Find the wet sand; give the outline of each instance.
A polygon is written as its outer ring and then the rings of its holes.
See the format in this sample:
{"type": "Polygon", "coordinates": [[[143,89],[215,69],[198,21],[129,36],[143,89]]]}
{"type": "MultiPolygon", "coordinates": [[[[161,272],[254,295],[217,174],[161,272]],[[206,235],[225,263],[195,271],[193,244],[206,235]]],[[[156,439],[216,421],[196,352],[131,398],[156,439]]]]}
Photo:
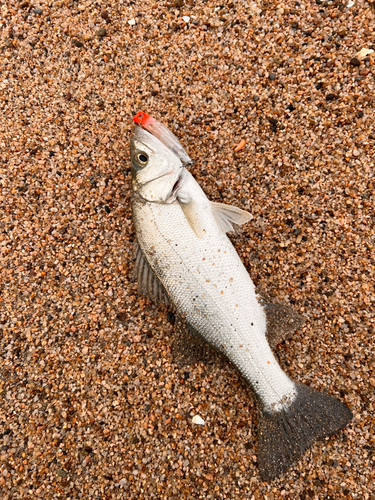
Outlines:
{"type": "Polygon", "coordinates": [[[34,2],[23,1],[0,4],[0,341],[0,490],[2,499],[252,499],[357,499],[374,500],[375,401],[374,310],[374,141],[375,52],[363,61],[353,59],[360,48],[374,48],[374,3],[356,1],[351,9],[341,2],[278,2],[196,1],[176,8],[173,2],[34,2]],[[257,411],[251,391],[227,362],[216,357],[182,368],[172,358],[176,326],[170,313],[138,295],[133,273],[134,230],[131,222],[129,140],[133,114],[141,108],[172,128],[196,163],[190,169],[212,200],[232,204],[251,211],[255,218],[231,237],[257,287],[264,293],[293,306],[305,319],[304,327],[274,348],[284,370],[295,380],[340,398],[355,414],[353,422],[338,435],[316,443],[285,475],[269,484],[260,481],[256,460],[257,411]],[[204,419],[204,427],[191,423],[194,414],[204,419]],[[237,153],[233,148],[244,139],[247,144],[237,153]]]}

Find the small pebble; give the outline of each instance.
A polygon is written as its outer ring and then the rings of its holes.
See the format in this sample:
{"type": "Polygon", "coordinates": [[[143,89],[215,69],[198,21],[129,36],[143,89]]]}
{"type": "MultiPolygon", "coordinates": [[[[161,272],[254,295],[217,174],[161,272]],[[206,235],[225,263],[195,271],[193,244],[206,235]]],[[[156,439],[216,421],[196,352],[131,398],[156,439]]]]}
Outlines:
{"type": "Polygon", "coordinates": [[[79,48],[83,47],[83,43],[77,39],[72,39],[72,41],[73,45],[74,45],[79,48]]]}
{"type": "Polygon", "coordinates": [[[241,151],[239,150],[243,149],[246,144],[246,140],[245,139],[241,140],[236,146],[235,144],[234,151],[236,152],[241,151]]]}
{"type": "Polygon", "coordinates": [[[101,28],[96,31],[96,35],[99,37],[103,37],[106,36],[107,32],[107,30],[103,27],[101,28]]]}
{"type": "Polygon", "coordinates": [[[57,475],[64,478],[68,475],[67,472],[62,469],[57,469],[56,472],[57,475]]]}

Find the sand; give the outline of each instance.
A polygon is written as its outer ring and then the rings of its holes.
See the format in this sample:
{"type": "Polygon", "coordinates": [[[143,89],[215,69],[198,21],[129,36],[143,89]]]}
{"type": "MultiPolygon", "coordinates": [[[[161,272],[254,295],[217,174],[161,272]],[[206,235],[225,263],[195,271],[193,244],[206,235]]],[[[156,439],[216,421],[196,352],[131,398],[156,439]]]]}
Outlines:
{"type": "Polygon", "coordinates": [[[2,499],[265,499],[374,499],[375,402],[374,308],[374,142],[375,52],[361,61],[355,55],[363,48],[375,49],[375,3],[356,0],[352,8],[339,1],[259,2],[221,1],[165,1],[3,1],[0,5],[0,446],[0,490],[2,499]],[[217,357],[181,368],[173,358],[174,315],[139,295],[133,275],[134,230],[131,223],[129,141],[133,114],[141,108],[172,128],[196,163],[190,169],[211,199],[249,209],[255,218],[230,237],[259,290],[292,306],[306,319],[302,328],[275,348],[283,369],[295,380],[338,397],[350,407],[356,417],[340,434],[319,442],[282,477],[267,484],[260,480],[256,460],[257,413],[252,392],[228,362],[217,357]],[[200,415],[206,425],[191,423],[194,415],[200,415]],[[245,146],[235,153],[234,147],[245,140],[245,146]]]}

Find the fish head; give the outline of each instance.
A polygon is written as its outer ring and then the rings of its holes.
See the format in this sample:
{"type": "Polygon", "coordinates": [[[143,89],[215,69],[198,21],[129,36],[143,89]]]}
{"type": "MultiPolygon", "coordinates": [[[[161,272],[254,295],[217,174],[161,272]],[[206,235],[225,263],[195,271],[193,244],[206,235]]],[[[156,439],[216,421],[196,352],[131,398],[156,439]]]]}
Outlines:
{"type": "Polygon", "coordinates": [[[182,163],[179,158],[158,139],[147,131],[137,125],[133,131],[130,142],[132,177],[132,190],[147,201],[163,203],[173,201],[173,196],[176,191],[181,174],[184,168],[182,163]]]}

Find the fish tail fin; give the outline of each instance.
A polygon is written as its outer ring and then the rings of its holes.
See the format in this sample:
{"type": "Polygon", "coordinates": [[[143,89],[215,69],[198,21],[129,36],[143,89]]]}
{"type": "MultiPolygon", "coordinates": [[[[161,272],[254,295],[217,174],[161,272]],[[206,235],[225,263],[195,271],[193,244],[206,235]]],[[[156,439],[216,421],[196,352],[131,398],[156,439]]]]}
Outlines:
{"type": "Polygon", "coordinates": [[[301,384],[296,384],[297,394],[292,404],[285,410],[274,412],[262,411],[259,422],[258,439],[258,459],[259,469],[262,480],[269,481],[281,474],[299,458],[312,444],[315,440],[334,434],[345,427],[351,420],[353,415],[350,409],[343,403],[337,399],[326,394],[316,391],[301,384]]]}

